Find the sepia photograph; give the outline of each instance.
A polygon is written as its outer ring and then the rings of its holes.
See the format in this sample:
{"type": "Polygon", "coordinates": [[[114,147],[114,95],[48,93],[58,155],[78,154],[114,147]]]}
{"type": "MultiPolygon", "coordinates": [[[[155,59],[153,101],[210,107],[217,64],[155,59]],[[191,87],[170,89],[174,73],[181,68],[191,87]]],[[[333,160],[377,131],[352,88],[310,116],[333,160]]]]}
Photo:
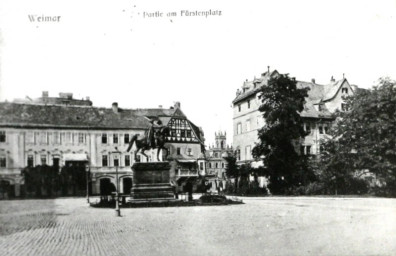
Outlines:
{"type": "Polygon", "coordinates": [[[350,0],[249,0],[245,1],[205,0],[79,0],[0,0],[0,255],[66,256],[151,255],[202,255],[389,256],[396,254],[396,0],[350,0]]]}

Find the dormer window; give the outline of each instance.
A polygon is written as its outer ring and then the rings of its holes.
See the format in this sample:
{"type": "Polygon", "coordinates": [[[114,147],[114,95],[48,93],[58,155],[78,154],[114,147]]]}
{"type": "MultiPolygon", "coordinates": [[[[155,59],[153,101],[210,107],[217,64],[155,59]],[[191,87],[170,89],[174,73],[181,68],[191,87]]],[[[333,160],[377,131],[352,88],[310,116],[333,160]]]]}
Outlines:
{"type": "Polygon", "coordinates": [[[344,94],[348,94],[348,88],[342,88],[342,93],[344,94]]]}

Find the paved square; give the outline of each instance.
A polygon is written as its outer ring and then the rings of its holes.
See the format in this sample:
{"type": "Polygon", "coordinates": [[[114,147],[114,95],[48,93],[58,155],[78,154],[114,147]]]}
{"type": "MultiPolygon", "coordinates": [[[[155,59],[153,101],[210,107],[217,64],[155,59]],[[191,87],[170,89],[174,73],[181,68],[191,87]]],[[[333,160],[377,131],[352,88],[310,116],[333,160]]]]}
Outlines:
{"type": "Polygon", "coordinates": [[[396,255],[396,199],[364,198],[268,197],[266,198],[243,198],[245,204],[241,205],[161,208],[122,209],[122,217],[115,217],[114,209],[100,209],[88,207],[84,198],[73,198],[49,200],[0,201],[0,255],[396,255]]]}

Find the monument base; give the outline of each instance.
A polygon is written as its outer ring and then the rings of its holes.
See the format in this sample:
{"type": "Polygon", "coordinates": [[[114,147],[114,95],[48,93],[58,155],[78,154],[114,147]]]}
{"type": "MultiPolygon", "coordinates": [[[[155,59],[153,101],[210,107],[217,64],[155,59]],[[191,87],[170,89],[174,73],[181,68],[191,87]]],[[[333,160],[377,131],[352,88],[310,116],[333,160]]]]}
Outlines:
{"type": "Polygon", "coordinates": [[[174,199],[174,190],[170,183],[170,171],[171,167],[168,162],[149,162],[147,163],[134,163],[132,167],[133,177],[133,183],[131,191],[131,196],[132,200],[153,199],[174,199]]]}

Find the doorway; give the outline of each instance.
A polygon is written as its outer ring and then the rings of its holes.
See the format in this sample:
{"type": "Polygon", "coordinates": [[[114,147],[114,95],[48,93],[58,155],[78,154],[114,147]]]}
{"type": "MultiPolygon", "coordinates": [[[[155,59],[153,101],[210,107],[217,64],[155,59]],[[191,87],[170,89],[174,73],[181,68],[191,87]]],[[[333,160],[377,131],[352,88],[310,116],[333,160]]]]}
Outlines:
{"type": "Polygon", "coordinates": [[[132,178],[123,178],[123,194],[128,194],[128,196],[131,192],[132,184],[132,178]]]}

